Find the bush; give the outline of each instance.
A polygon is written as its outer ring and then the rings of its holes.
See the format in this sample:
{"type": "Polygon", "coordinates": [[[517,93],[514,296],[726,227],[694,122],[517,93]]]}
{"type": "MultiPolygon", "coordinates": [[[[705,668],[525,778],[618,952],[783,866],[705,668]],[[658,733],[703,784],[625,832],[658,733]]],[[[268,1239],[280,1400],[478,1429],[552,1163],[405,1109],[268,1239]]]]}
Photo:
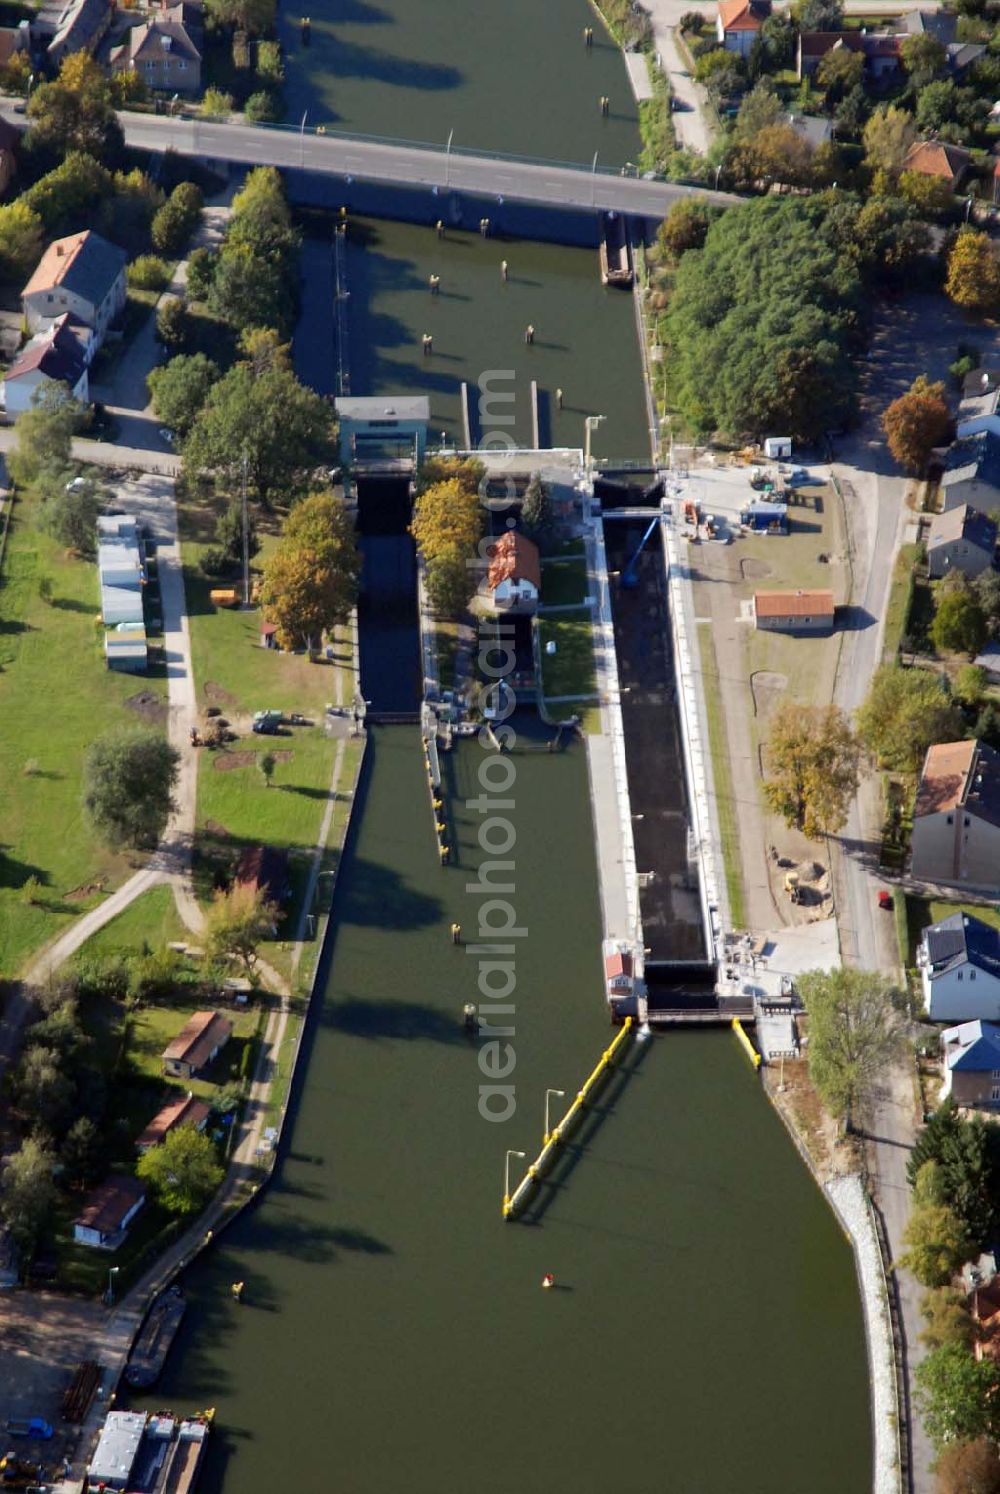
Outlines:
{"type": "Polygon", "coordinates": [[[233,112],[233,96],[213,87],[209,87],[205,92],[200,105],[200,112],[203,117],[210,118],[224,118],[233,112]]]}
{"type": "Polygon", "coordinates": [[[257,46],[257,72],[259,77],[280,85],[284,79],[284,67],[279,43],[274,41],[260,41],[257,46]]]}
{"type": "Polygon", "coordinates": [[[698,35],[705,29],[706,17],[699,12],[690,11],[682,14],[679,23],[682,32],[698,35]]]}
{"type": "Polygon", "coordinates": [[[231,563],[224,549],[218,548],[211,548],[202,553],[199,563],[200,568],[207,577],[218,577],[227,573],[231,563]]]}
{"type": "Polygon", "coordinates": [[[169,282],[169,272],[166,263],[158,255],[146,254],[140,256],[129,265],[127,275],[128,283],[131,288],[144,291],[162,291],[169,282]]]}
{"type": "Polygon", "coordinates": [[[246,101],[244,112],[247,120],[252,123],[275,123],[281,119],[283,111],[275,95],[270,90],[260,90],[250,95],[246,101]]]}
{"type": "Polygon", "coordinates": [[[187,245],[197,225],[202,206],[202,193],[193,183],[183,182],[175,189],[170,198],[156,213],[151,223],[151,234],[154,247],[165,253],[176,254],[181,252],[187,245]]]}

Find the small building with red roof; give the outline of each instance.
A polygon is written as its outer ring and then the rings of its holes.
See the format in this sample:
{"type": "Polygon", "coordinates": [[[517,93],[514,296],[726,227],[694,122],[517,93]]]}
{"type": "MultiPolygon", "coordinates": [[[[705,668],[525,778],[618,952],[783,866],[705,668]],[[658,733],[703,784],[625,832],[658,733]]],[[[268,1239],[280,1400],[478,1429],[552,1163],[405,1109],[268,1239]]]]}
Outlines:
{"type": "Polygon", "coordinates": [[[509,530],[490,547],[487,585],[497,611],[516,612],[533,612],[539,603],[541,581],[540,558],[537,546],[519,531],[509,530]]]}
{"type": "Polygon", "coordinates": [[[764,23],[772,13],[771,0],[719,0],[717,20],[717,35],[720,46],[743,57],[747,56],[764,23]]]}
{"type": "Polygon", "coordinates": [[[210,1107],[203,1101],[196,1098],[190,1093],[165,1105],[152,1119],[137,1139],[136,1148],[141,1154],[162,1143],[171,1132],[181,1126],[189,1125],[199,1132],[204,1130],[210,1114],[210,1107]]]}

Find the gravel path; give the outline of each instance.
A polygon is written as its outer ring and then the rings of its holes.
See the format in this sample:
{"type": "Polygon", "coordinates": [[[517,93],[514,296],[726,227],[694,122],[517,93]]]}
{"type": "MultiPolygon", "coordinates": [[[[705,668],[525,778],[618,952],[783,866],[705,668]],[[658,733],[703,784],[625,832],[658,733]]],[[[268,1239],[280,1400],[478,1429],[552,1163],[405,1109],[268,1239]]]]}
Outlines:
{"type": "Polygon", "coordinates": [[[901,1494],[902,1480],[898,1452],[898,1415],[894,1352],[882,1260],[869,1205],[857,1174],[834,1179],[827,1183],[826,1191],[853,1246],[864,1308],[871,1388],[874,1446],[873,1494],[901,1494]]]}

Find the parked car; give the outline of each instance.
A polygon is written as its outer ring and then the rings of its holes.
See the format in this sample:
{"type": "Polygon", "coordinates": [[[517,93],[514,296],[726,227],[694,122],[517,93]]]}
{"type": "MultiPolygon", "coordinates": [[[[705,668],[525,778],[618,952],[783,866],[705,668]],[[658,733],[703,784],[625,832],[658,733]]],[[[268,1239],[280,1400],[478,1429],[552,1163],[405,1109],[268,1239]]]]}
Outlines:
{"type": "Polygon", "coordinates": [[[50,1440],[54,1434],[53,1426],[41,1417],[7,1419],[5,1429],[10,1436],[29,1438],[39,1440],[50,1440]]]}
{"type": "Polygon", "coordinates": [[[252,731],[257,734],[272,735],[277,733],[283,719],[283,712],[276,710],[263,710],[255,713],[252,725],[252,731]]]}

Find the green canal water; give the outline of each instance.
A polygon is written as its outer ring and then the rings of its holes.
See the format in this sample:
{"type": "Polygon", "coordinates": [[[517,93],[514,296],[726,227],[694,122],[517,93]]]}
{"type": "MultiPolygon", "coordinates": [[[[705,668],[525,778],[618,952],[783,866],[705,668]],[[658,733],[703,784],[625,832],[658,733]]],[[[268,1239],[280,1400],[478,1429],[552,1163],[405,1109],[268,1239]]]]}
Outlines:
{"type": "MultiPolygon", "coordinates": [[[[475,443],[490,437],[531,447],[530,387],[535,380],[540,394],[543,444],[582,448],[587,414],[606,415],[592,442],[595,454],[618,457],[649,457],[650,444],[631,295],[601,284],[596,250],[527,241],[498,241],[451,230],[440,241],[431,227],[362,219],[350,223],[347,259],[350,389],[357,394],[429,394],[431,403],[431,439],[463,443],[459,393],[463,380],[473,390],[476,406],[481,380],[492,397],[475,443]],[[424,357],[421,338],[425,332],[433,336],[433,354],[424,357]],[[430,275],[440,277],[440,294],[429,294],[430,275]],[[524,344],[529,323],[536,329],[532,346],[524,344]],[[509,280],[503,284],[499,265],[507,259],[509,280]],[[563,408],[559,410],[555,392],[563,389],[563,408]]],[[[310,362],[329,359],[328,344],[313,335],[307,340],[304,355],[310,362]]]]}
{"type": "Polygon", "coordinates": [[[316,4],[280,8],[279,33],[285,46],[287,118],[297,124],[306,111],[309,124],[444,145],[452,131],[454,149],[469,148],[590,165],[596,151],[601,165],[616,166],[639,159],[637,111],[621,55],[583,0],[467,0],[459,7],[451,0],[324,0],[316,4]],[[311,18],[311,44],[303,47],[299,25],[304,12],[311,18]],[[589,23],[595,27],[595,46],[589,51],[583,46],[582,28],[589,23]],[[611,100],[610,117],[602,118],[598,101],[603,94],[611,100]]]}
{"type": "Polygon", "coordinates": [[[546,1085],[574,1093],[610,1038],[601,994],[600,929],[583,750],[549,754],[529,733],[513,755],[514,905],[527,934],[517,940],[514,1032],[516,1113],[502,1125],[480,1117],[478,1048],[460,1029],[462,1004],[477,999],[475,958],[448,941],[453,918],[470,938],[482,899],[465,890],[477,878],[479,815],[467,809],[485,753],[466,742],[448,762],[459,865],[438,867],[417,731],[374,728],[352,841],[341,874],[329,977],[310,1032],[285,1160],[265,1197],[185,1279],[192,1304],[154,1403],[179,1409],[213,1403],[219,1415],[203,1489],[235,1494],[293,1490],[377,1494],[525,1491],[529,1494],[650,1494],[657,1490],[731,1494],[862,1494],[870,1485],[870,1440],[861,1316],[850,1250],[730,1034],[676,1033],[634,1048],[530,1223],[503,1224],[500,1215],[505,1148],[534,1153],[540,1142],[546,1085]],[[230,1301],[228,1284],[246,1281],[245,1304],[230,1301]],[[558,1289],[543,1292],[540,1278],[551,1270],[558,1289]]]}

